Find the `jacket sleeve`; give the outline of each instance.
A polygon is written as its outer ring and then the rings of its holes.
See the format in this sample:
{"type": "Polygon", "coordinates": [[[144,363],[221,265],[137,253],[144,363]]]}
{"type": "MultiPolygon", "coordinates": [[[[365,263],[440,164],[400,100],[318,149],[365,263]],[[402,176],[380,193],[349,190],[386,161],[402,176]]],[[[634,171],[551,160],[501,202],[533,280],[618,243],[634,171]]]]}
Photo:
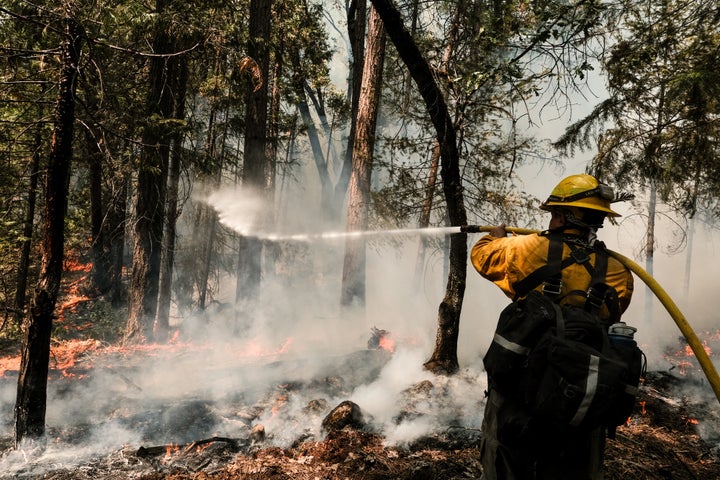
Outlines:
{"type": "Polygon", "coordinates": [[[471,254],[471,262],[480,275],[494,283],[512,300],[515,296],[514,284],[535,270],[546,263],[548,243],[547,238],[536,234],[528,235],[501,237],[495,237],[487,235],[479,239],[472,249],[471,254]]]}
{"type": "Polygon", "coordinates": [[[506,262],[505,253],[505,248],[500,248],[501,244],[501,237],[494,237],[491,235],[485,235],[478,240],[472,248],[471,253],[471,261],[474,267],[483,277],[488,278],[497,275],[497,267],[506,262]]]}

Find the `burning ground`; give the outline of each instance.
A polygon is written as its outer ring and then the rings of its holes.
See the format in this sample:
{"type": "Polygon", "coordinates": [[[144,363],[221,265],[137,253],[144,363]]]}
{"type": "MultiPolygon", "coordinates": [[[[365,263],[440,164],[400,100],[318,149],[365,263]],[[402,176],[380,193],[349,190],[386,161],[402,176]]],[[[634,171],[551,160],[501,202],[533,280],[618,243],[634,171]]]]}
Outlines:
{"type": "MultiPolygon", "coordinates": [[[[112,335],[98,335],[97,313],[103,307],[84,298],[69,298],[58,320],[52,347],[47,420],[46,444],[28,444],[17,450],[12,448],[12,415],[19,362],[16,344],[6,344],[0,357],[0,478],[55,479],[360,479],[478,479],[481,474],[479,459],[480,424],[484,405],[485,374],[475,361],[453,377],[436,377],[421,368],[432,348],[406,333],[363,325],[344,329],[342,336],[330,329],[334,319],[326,319],[321,328],[333,349],[295,333],[308,330],[301,323],[291,335],[267,318],[265,334],[249,328],[229,335],[219,319],[233,317],[233,311],[184,323],[168,343],[121,347],[112,335]]],[[[645,379],[634,415],[608,440],[606,466],[608,479],[720,479],[720,409],[694,360],[679,339],[645,379]]],[[[719,332],[702,332],[709,355],[720,351],[719,332]]]]}

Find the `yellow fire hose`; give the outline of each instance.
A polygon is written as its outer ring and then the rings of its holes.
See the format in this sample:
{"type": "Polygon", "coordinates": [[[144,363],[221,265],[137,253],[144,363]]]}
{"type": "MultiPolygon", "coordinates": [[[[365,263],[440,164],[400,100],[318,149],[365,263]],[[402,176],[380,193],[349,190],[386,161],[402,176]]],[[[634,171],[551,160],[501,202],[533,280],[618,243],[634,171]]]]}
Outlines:
{"type": "MultiPolygon", "coordinates": [[[[634,261],[614,251],[608,251],[608,253],[641,279],[649,287],[671,316],[684,336],[698,361],[719,402],[720,400],[720,378],[716,369],[699,339],[684,316],[676,305],[659,283],[634,261]]],[[[512,227],[505,227],[506,232],[523,235],[538,233],[538,230],[512,227]]],[[[461,227],[461,231],[472,232],[488,232],[494,227],[490,226],[478,226],[461,227]]]]}

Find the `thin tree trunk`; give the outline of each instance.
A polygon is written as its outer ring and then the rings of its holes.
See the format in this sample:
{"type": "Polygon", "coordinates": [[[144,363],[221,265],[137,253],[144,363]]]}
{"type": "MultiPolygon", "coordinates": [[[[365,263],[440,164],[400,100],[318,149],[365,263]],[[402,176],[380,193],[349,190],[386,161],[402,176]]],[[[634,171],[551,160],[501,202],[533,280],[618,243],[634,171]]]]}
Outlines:
{"type": "Polygon", "coordinates": [[[108,244],[105,238],[106,230],[103,226],[104,220],[102,182],[103,178],[102,159],[102,154],[95,136],[90,130],[86,128],[85,133],[86,144],[89,152],[89,160],[91,234],[92,238],[91,251],[92,255],[91,290],[97,294],[104,294],[110,287],[110,262],[109,251],[105,250],[108,244]]]}
{"type": "Polygon", "coordinates": [[[54,129],[45,181],[45,204],[43,233],[41,245],[42,259],[38,281],[24,333],[15,409],[15,442],[17,448],[24,438],[39,438],[44,434],[47,397],[47,383],[52,322],[60,287],[64,254],[64,235],[75,113],[75,96],[81,40],[81,29],[73,19],[66,18],[64,42],[61,49],[61,66],[59,82],[59,94],[54,115],[54,129]]]}
{"type": "MultiPolygon", "coordinates": [[[[653,273],[654,254],[655,240],[656,206],[657,200],[657,181],[653,177],[650,181],[650,196],[648,208],[648,221],[646,235],[646,244],[645,248],[646,258],[646,270],[651,277],[653,273]]],[[[663,116],[665,101],[665,85],[661,84],[659,95],[659,100],[655,130],[655,134],[646,152],[649,157],[649,162],[661,162],[660,154],[662,146],[661,141],[661,136],[663,129],[663,116]]],[[[646,286],[645,309],[645,317],[648,322],[652,320],[653,294],[649,286],[646,286]]]]}
{"type": "MultiPolygon", "coordinates": [[[[176,226],[178,214],[179,192],[179,186],[182,158],[182,133],[176,132],[173,136],[169,162],[165,220],[163,237],[164,242],[159,283],[158,308],[156,322],[156,336],[163,338],[167,336],[170,326],[169,322],[172,293],[172,281],[174,265],[176,238],[176,226]]],[[[185,109],[188,75],[188,61],[186,57],[179,58],[178,74],[175,82],[176,86],[176,92],[173,116],[177,119],[183,119],[185,115],[185,109]]]]}
{"type": "MultiPolygon", "coordinates": [[[[267,165],[266,152],[268,84],[270,27],[271,13],[271,0],[250,0],[248,55],[256,60],[260,73],[261,83],[247,94],[243,176],[242,174],[243,189],[248,192],[253,192],[261,196],[264,201],[268,201],[265,188],[265,182],[267,165]]],[[[258,238],[243,237],[239,238],[239,254],[237,274],[236,301],[244,303],[253,301],[259,292],[261,269],[262,243],[258,238]]],[[[261,215],[258,221],[264,221],[265,215],[261,215]]],[[[272,212],[272,208],[266,205],[267,212],[272,212]]]]}
{"type": "Polygon", "coordinates": [[[351,0],[347,18],[348,32],[352,51],[349,69],[349,96],[351,100],[351,110],[350,114],[351,122],[347,149],[341,171],[335,187],[335,199],[334,203],[339,209],[344,204],[352,170],[354,140],[356,136],[356,121],[358,113],[362,76],[364,69],[366,21],[367,17],[367,0],[351,0]]]}
{"type": "MultiPolygon", "coordinates": [[[[440,146],[436,143],[433,149],[428,177],[425,189],[425,195],[421,215],[418,224],[419,228],[426,228],[429,226],[436,186],[440,159],[440,146]]],[[[416,258],[415,275],[414,274],[416,288],[420,288],[425,261],[428,240],[424,235],[419,240],[418,253],[416,258]]]]}
{"type": "MultiPolygon", "coordinates": [[[[208,240],[204,252],[204,256],[202,266],[202,287],[198,303],[201,310],[206,308],[210,274],[212,265],[213,255],[215,251],[215,244],[218,221],[217,213],[213,211],[208,211],[207,225],[206,229],[208,240]]],[[[228,118],[228,114],[226,110],[225,117],[224,128],[221,137],[221,143],[222,147],[219,156],[215,152],[215,147],[212,148],[213,156],[217,156],[217,161],[216,170],[213,183],[213,188],[218,188],[221,182],[223,167],[224,169],[223,160],[225,157],[225,146],[227,138],[228,118]]]]}
{"type": "Polygon", "coordinates": [[[41,127],[38,126],[38,132],[36,133],[28,189],[27,208],[23,228],[23,238],[18,266],[15,299],[14,314],[16,322],[21,326],[24,316],[24,312],[26,304],[26,295],[30,261],[37,193],[37,189],[40,161],[40,149],[42,145],[42,140],[39,132],[41,127]]]}
{"type": "MultiPolygon", "coordinates": [[[[349,186],[348,198],[347,231],[362,231],[367,229],[370,198],[372,168],[378,107],[382,88],[382,77],[385,52],[386,38],[382,21],[375,8],[371,8],[368,26],[368,36],[360,96],[361,100],[358,109],[356,136],[354,140],[352,173],[349,186]]],[[[359,237],[346,240],[341,293],[341,305],[365,307],[366,258],[365,238],[359,237]]]]}
{"type": "MultiPolygon", "coordinates": [[[[440,145],[436,142],[433,149],[431,163],[428,178],[426,185],[424,202],[419,223],[419,228],[427,228],[429,225],[435,193],[440,156],[440,145]]],[[[447,44],[444,52],[440,69],[444,77],[448,77],[448,66],[456,43],[460,25],[460,6],[456,5],[454,12],[450,30],[447,36],[447,44]]],[[[425,258],[428,242],[428,238],[422,235],[419,241],[418,254],[416,259],[415,280],[416,288],[420,288],[424,268],[425,258]]],[[[415,32],[418,10],[418,1],[413,1],[413,12],[411,32],[415,32]]],[[[409,90],[410,88],[409,83],[406,87],[406,103],[409,98],[409,90]]],[[[408,83],[412,79],[408,77],[408,83]]]]}
{"type": "Polygon", "coordinates": [[[342,165],[333,140],[333,130],[332,126],[328,121],[327,113],[319,87],[317,93],[311,89],[306,79],[304,85],[304,90],[312,105],[318,117],[319,122],[326,138],[326,144],[324,156],[327,160],[328,171],[332,170],[335,172],[341,171],[342,165]]]}
{"type": "MultiPolygon", "coordinates": [[[[419,0],[412,0],[410,11],[411,18],[410,19],[410,34],[413,39],[417,31],[419,7],[419,0]]],[[[408,74],[405,78],[405,85],[403,91],[403,105],[405,110],[410,110],[411,90],[413,81],[412,76],[408,74]]],[[[439,152],[438,157],[439,159],[439,152]]]]}
{"type": "MultiPolygon", "coordinates": [[[[391,0],[372,0],[372,3],[381,15],[387,32],[418,87],[436,131],[437,141],[441,148],[441,174],[445,199],[450,223],[455,226],[466,224],[467,220],[462,191],[456,133],[444,97],[434,79],[432,70],[404,26],[400,15],[391,0]]],[[[438,318],[438,328],[435,347],[432,357],[425,364],[426,368],[437,373],[454,373],[459,367],[457,357],[457,344],[460,316],[466,283],[467,255],[467,234],[451,235],[450,266],[445,296],[439,307],[438,318]]]]}
{"type": "Polygon", "coordinates": [[[689,219],[687,237],[687,248],[685,260],[685,268],[683,286],[683,297],[687,303],[688,299],[689,301],[692,260],[694,242],[696,218],[694,216],[689,219]]]}
{"type": "Polygon", "coordinates": [[[117,308],[124,304],[126,299],[126,289],[123,279],[123,275],[125,244],[125,231],[128,201],[129,179],[130,174],[125,166],[122,166],[119,175],[117,175],[113,184],[112,192],[104,226],[107,230],[105,237],[108,242],[108,249],[110,253],[110,284],[109,297],[112,306],[117,308]]]}
{"type": "MultiPolygon", "coordinates": [[[[270,83],[271,87],[267,137],[266,156],[268,163],[268,168],[265,187],[269,198],[273,198],[273,221],[277,224],[279,205],[279,195],[276,195],[277,187],[278,152],[280,121],[281,95],[282,93],[279,82],[284,65],[283,56],[285,49],[284,42],[279,42],[278,50],[273,57],[274,62],[270,71],[270,83]]],[[[267,273],[275,274],[278,268],[278,264],[281,254],[281,246],[276,242],[269,242],[264,245],[264,253],[267,264],[273,267],[266,269],[267,273]]],[[[282,11],[277,13],[281,15],[282,11]]]]}
{"type": "Polygon", "coordinates": [[[293,56],[293,65],[295,69],[295,73],[293,81],[295,92],[297,96],[297,107],[303,123],[307,130],[307,134],[320,181],[321,189],[321,197],[322,211],[325,218],[333,218],[334,213],[333,193],[333,189],[328,170],[328,163],[324,155],[319,136],[310,112],[310,109],[306,100],[305,85],[305,79],[301,74],[299,53],[295,52],[293,56]]]}
{"type": "MultiPolygon", "coordinates": [[[[652,278],[653,272],[654,257],[655,235],[656,207],[657,199],[657,188],[655,180],[651,180],[650,187],[650,195],[648,207],[648,220],[646,234],[645,256],[646,254],[645,269],[652,278]]],[[[652,316],[653,294],[651,290],[647,286],[645,301],[645,316],[646,320],[651,320],[652,316]]]]}
{"type": "MultiPolygon", "coordinates": [[[[198,292],[198,308],[203,311],[206,307],[209,275],[211,269],[210,265],[214,246],[217,217],[215,210],[208,206],[202,206],[204,218],[203,225],[195,234],[203,237],[203,242],[199,257],[199,276],[197,284],[198,292]]],[[[219,184],[221,165],[217,165],[216,147],[217,143],[217,124],[218,110],[217,103],[212,103],[208,124],[204,162],[205,166],[203,174],[209,176],[213,170],[217,172],[215,184],[219,184]]],[[[216,58],[214,71],[215,79],[219,77],[221,64],[219,52],[216,58]]]]}
{"type": "Polygon", "coordinates": [[[267,152],[268,170],[266,180],[266,186],[269,195],[274,197],[274,193],[276,188],[277,166],[277,155],[279,138],[281,98],[282,93],[279,83],[281,73],[283,69],[283,55],[284,45],[281,44],[275,58],[271,76],[271,82],[272,88],[270,98],[271,98],[268,118],[267,141],[267,152]]]}

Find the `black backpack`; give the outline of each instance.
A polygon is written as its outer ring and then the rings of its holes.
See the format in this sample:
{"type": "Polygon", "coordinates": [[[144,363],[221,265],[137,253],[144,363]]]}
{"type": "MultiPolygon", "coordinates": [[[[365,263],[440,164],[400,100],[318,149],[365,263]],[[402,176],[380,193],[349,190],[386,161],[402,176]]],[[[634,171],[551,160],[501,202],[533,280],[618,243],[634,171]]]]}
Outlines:
{"type": "Polygon", "coordinates": [[[483,360],[491,386],[505,396],[525,405],[536,415],[550,422],[573,428],[591,429],[604,425],[614,432],[614,427],[626,423],[633,410],[640,380],[645,368],[644,355],[631,337],[608,335],[609,324],[601,319],[598,313],[603,304],[607,306],[614,320],[619,320],[617,293],[603,282],[607,267],[607,254],[601,244],[595,247],[579,244],[570,247],[573,253],[569,258],[586,262],[592,277],[591,286],[584,294],[586,298],[584,306],[559,305],[560,270],[573,262],[559,262],[565,237],[556,235],[550,237],[548,264],[514,286],[521,297],[502,310],[493,340],[483,360]],[[596,252],[596,260],[594,268],[587,262],[591,248],[596,252]],[[544,284],[544,294],[534,289],[541,280],[544,284]]]}

